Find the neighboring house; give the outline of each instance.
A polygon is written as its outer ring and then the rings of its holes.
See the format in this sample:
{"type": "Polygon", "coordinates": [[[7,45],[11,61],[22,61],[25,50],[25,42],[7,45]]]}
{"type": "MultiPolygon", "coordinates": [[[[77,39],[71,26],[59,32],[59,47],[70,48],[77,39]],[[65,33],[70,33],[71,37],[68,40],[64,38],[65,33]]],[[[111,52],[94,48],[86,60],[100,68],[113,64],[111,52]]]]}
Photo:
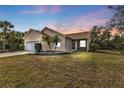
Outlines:
{"type": "MultiPolygon", "coordinates": [[[[89,49],[90,37],[90,33],[89,31],[76,33],[66,34],[64,34],[54,30],[47,27],[45,27],[42,31],[34,30],[35,29],[30,29],[28,33],[24,36],[24,40],[25,50],[28,51],[35,51],[35,43],[41,43],[42,45],[43,52],[44,51],[49,51],[49,48],[46,42],[42,41],[42,36],[45,34],[52,36],[56,35],[57,33],[60,39],[60,42],[58,42],[56,48],[57,46],[56,51],[70,51],[79,50],[83,50],[88,51],[89,49]]],[[[54,50],[54,46],[56,45],[52,44],[51,43],[52,50],[54,50]]]]}

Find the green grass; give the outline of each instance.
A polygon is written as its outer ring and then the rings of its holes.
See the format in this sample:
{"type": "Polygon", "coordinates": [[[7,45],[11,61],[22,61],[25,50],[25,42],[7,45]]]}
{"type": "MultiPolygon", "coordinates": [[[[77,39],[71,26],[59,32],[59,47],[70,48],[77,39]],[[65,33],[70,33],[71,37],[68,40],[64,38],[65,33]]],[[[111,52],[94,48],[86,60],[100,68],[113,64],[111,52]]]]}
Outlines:
{"type": "Polygon", "coordinates": [[[124,87],[124,55],[122,54],[115,54],[95,53],[77,52],[77,53],[70,54],[61,56],[50,56],[30,55],[25,55],[12,57],[4,58],[0,58],[0,87],[124,87]]]}

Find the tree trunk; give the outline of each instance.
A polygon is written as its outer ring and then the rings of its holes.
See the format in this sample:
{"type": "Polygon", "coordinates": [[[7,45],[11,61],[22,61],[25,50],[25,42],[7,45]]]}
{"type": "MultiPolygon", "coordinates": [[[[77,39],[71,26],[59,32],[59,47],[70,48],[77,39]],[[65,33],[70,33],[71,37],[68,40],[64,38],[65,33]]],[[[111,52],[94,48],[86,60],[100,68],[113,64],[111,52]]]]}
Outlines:
{"type": "Polygon", "coordinates": [[[55,45],[55,52],[56,50],[56,43],[55,45]]]}
{"type": "Polygon", "coordinates": [[[4,52],[5,50],[5,40],[3,43],[2,51],[4,52]]]}
{"type": "Polygon", "coordinates": [[[52,45],[48,44],[50,50],[51,52],[51,46],[52,45]]]}

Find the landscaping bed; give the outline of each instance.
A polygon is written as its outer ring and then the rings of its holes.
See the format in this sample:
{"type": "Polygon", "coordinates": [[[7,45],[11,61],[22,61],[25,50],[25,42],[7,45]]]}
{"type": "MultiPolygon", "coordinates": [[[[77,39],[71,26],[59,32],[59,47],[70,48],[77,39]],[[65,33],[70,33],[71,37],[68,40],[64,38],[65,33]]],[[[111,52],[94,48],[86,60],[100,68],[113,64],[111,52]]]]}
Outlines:
{"type": "Polygon", "coordinates": [[[34,53],[37,55],[46,55],[50,56],[55,55],[63,55],[72,53],[73,52],[61,51],[57,51],[53,52],[49,51],[46,51],[42,52],[34,53]]]}

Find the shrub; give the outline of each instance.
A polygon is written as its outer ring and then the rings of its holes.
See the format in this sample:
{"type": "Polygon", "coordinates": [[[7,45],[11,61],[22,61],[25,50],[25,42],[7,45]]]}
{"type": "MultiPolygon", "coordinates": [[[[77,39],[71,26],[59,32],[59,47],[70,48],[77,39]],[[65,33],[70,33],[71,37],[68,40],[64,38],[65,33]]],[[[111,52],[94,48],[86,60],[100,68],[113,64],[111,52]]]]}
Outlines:
{"type": "Polygon", "coordinates": [[[118,49],[120,49],[124,50],[124,44],[122,43],[121,42],[118,46],[118,49]]]}
{"type": "Polygon", "coordinates": [[[5,49],[9,50],[10,49],[10,45],[9,44],[5,44],[5,49]]]}
{"type": "Polygon", "coordinates": [[[103,42],[101,48],[104,49],[109,49],[110,50],[115,48],[115,46],[112,42],[108,41],[104,41],[106,42],[103,42]]]}
{"type": "Polygon", "coordinates": [[[19,50],[22,50],[20,51],[24,50],[24,45],[22,44],[19,45],[19,50]]]}
{"type": "Polygon", "coordinates": [[[35,48],[36,52],[41,52],[42,45],[40,44],[42,43],[35,43],[35,48]]]}
{"type": "Polygon", "coordinates": [[[95,52],[99,47],[99,45],[95,43],[91,43],[90,46],[90,51],[95,52]]]}

